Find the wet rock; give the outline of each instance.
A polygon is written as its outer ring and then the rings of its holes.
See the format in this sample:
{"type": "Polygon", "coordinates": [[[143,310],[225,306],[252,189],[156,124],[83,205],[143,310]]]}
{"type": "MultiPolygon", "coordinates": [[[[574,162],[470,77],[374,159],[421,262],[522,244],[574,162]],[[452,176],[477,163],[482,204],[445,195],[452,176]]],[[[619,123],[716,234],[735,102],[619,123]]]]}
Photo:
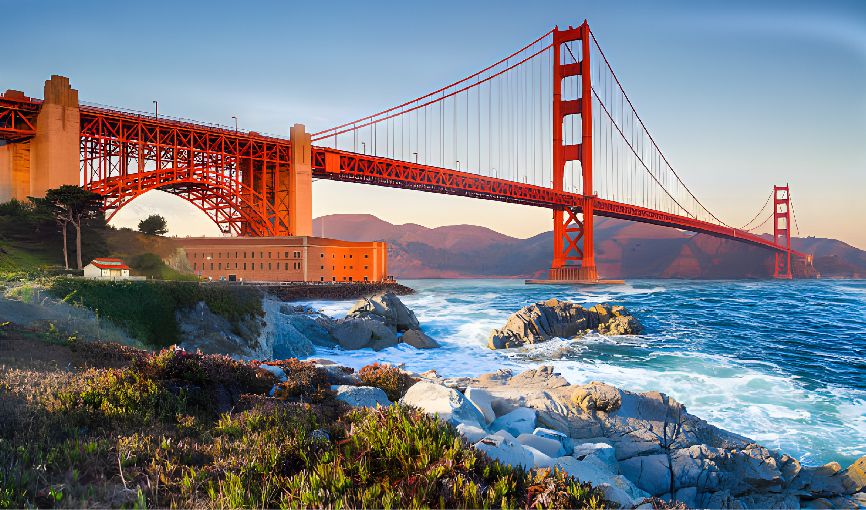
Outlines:
{"type": "Polygon", "coordinates": [[[344,401],[355,407],[366,407],[376,409],[377,406],[388,407],[392,404],[388,399],[384,391],[378,388],[361,386],[336,386],[337,395],[335,399],[344,401]]]}
{"type": "Polygon", "coordinates": [[[333,348],[337,343],[331,336],[326,328],[309,315],[303,314],[294,314],[288,316],[288,321],[298,332],[309,340],[313,345],[328,348],[333,348]]]}
{"type": "Polygon", "coordinates": [[[860,491],[866,487],[866,456],[863,456],[850,466],[844,470],[833,475],[833,477],[839,480],[843,488],[842,494],[852,494],[860,491]]]}
{"type": "Polygon", "coordinates": [[[291,322],[284,320],[280,320],[276,322],[273,332],[272,349],[274,359],[282,360],[292,358],[303,358],[311,355],[315,353],[315,349],[312,343],[307,337],[294,328],[291,322]]]}
{"type": "Polygon", "coordinates": [[[406,405],[416,407],[429,414],[438,414],[439,419],[456,426],[462,423],[476,427],[482,430],[486,429],[486,422],[481,412],[458,391],[436,384],[424,382],[418,382],[409,389],[401,401],[406,405]]]}
{"type": "Polygon", "coordinates": [[[608,322],[600,324],[598,330],[602,335],[635,335],[640,334],[643,330],[643,326],[639,323],[637,319],[632,316],[618,316],[610,319],[608,322]]]}
{"type": "Polygon", "coordinates": [[[420,330],[420,325],[414,314],[397,296],[390,292],[386,292],[359,299],[348,313],[346,317],[363,318],[371,318],[380,320],[387,326],[397,332],[404,332],[410,330],[420,330]]]}
{"type": "Polygon", "coordinates": [[[410,330],[405,331],[401,337],[402,342],[418,349],[422,349],[439,348],[440,346],[437,342],[419,330],[410,329],[410,330]]]}
{"type": "Polygon", "coordinates": [[[399,341],[396,334],[382,323],[373,319],[347,318],[337,323],[331,330],[331,334],[344,350],[356,350],[368,347],[378,351],[397,345],[399,341]]]}
{"type": "Polygon", "coordinates": [[[510,317],[503,328],[494,330],[489,338],[488,347],[492,349],[516,348],[528,344],[534,344],[547,341],[553,338],[569,339],[580,335],[591,329],[597,329],[604,334],[636,334],[642,330],[640,323],[621,306],[614,307],[604,304],[596,305],[588,310],[581,306],[569,302],[551,299],[544,302],[540,302],[524,307],[510,317]]]}

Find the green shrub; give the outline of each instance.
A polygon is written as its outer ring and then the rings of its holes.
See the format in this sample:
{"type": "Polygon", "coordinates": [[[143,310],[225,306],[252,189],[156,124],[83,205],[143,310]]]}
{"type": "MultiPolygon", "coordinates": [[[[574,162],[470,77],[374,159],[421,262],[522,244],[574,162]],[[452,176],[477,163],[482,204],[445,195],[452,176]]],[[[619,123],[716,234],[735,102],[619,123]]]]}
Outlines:
{"type": "Polygon", "coordinates": [[[236,323],[250,317],[264,317],[260,291],[252,287],[219,285],[213,284],[203,285],[175,282],[119,282],[58,278],[48,288],[52,295],[61,299],[75,293],[72,300],[94,310],[98,309],[100,317],[109,319],[119,326],[127,326],[130,336],[152,347],[165,347],[179,342],[180,333],[175,314],[176,310],[191,309],[203,300],[212,312],[236,323]]]}
{"type": "MultiPolygon", "coordinates": [[[[600,508],[600,492],[554,469],[530,470],[501,465],[467,443],[451,426],[417,410],[401,406],[357,411],[325,394],[321,404],[274,399],[258,395],[244,411],[215,415],[210,408],[196,404],[193,390],[176,389],[193,383],[203,389],[237,387],[243,392],[263,392],[276,380],[256,362],[239,362],[224,357],[169,351],[152,354],[127,347],[75,341],[72,350],[94,355],[93,360],[124,359],[128,366],[120,369],[90,369],[67,373],[44,367],[0,365],[0,508],[51,507],[82,507],[287,508],[298,507],[507,508],[600,508]]],[[[282,363],[291,371],[294,388],[322,386],[321,370],[293,359],[282,363]]],[[[379,366],[375,373],[390,372],[379,366]]]]}

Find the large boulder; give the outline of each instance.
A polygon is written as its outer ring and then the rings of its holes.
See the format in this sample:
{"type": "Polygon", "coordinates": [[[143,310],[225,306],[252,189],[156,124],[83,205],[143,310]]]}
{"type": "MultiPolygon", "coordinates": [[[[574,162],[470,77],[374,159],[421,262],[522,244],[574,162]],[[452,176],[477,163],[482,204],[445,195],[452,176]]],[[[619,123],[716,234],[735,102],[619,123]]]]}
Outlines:
{"type": "Polygon", "coordinates": [[[436,384],[424,382],[418,382],[409,389],[402,399],[403,404],[418,408],[429,414],[437,414],[440,420],[450,423],[456,427],[462,423],[484,430],[487,428],[485,419],[481,412],[459,392],[451,388],[436,384]]]}
{"type": "Polygon", "coordinates": [[[404,343],[418,349],[422,349],[439,348],[440,346],[437,342],[419,330],[411,329],[404,332],[400,339],[404,343]]]}
{"type": "Polygon", "coordinates": [[[493,459],[498,460],[501,464],[515,467],[521,465],[530,468],[535,467],[535,458],[532,452],[528,449],[522,446],[515,438],[505,431],[501,431],[488,435],[475,444],[476,448],[484,452],[493,459]]]}
{"type": "Polygon", "coordinates": [[[515,348],[528,344],[534,344],[547,341],[553,338],[571,339],[592,329],[597,329],[603,334],[638,334],[642,329],[640,323],[626,311],[624,307],[604,304],[596,305],[588,310],[579,305],[553,298],[547,301],[526,306],[511,316],[504,327],[493,331],[489,339],[488,348],[495,349],[515,348]]]}
{"type": "Polygon", "coordinates": [[[365,318],[371,318],[382,321],[385,325],[397,332],[404,332],[410,330],[420,330],[420,325],[414,313],[393,293],[387,292],[359,299],[348,313],[346,317],[365,318]]]}
{"type": "Polygon", "coordinates": [[[621,403],[621,395],[618,389],[606,384],[593,382],[588,385],[575,387],[572,397],[572,402],[585,411],[601,411],[609,413],[619,410],[621,403]]]}
{"type": "Polygon", "coordinates": [[[397,345],[400,341],[395,333],[379,321],[368,318],[347,318],[337,323],[331,330],[331,334],[341,347],[346,350],[354,350],[368,348],[378,351],[397,345]]]}
{"type": "Polygon", "coordinates": [[[490,425],[491,429],[495,431],[504,430],[513,436],[518,436],[522,434],[532,434],[537,426],[537,417],[538,413],[536,410],[524,407],[520,407],[509,413],[494,420],[490,425]]]}
{"type": "Polygon", "coordinates": [[[313,345],[322,347],[331,348],[335,347],[336,343],[326,328],[308,314],[299,314],[295,313],[287,316],[290,323],[296,330],[310,341],[313,345]]]}
{"type": "Polygon", "coordinates": [[[309,339],[295,328],[290,321],[284,320],[280,320],[275,322],[273,334],[273,344],[272,348],[273,358],[279,360],[293,358],[303,358],[315,354],[315,348],[309,339]]]}
{"type": "Polygon", "coordinates": [[[382,389],[372,387],[340,385],[335,388],[337,394],[336,399],[344,401],[355,407],[366,407],[374,409],[378,406],[389,407],[391,403],[382,389]]]}

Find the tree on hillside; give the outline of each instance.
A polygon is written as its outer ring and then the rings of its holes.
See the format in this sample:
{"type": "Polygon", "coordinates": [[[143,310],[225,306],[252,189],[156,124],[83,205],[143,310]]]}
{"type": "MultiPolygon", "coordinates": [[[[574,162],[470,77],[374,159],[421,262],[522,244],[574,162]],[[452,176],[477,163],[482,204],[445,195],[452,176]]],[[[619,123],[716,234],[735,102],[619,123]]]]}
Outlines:
{"type": "MultiPolygon", "coordinates": [[[[75,185],[63,185],[58,188],[47,190],[45,196],[41,203],[50,205],[63,234],[63,247],[65,267],[69,270],[67,240],[67,224],[72,223],[76,230],[77,269],[83,269],[81,249],[81,230],[82,222],[97,216],[102,207],[102,197],[98,194],[75,185]]],[[[39,204],[41,200],[28,197],[33,202],[39,204]]]]}
{"type": "Polygon", "coordinates": [[[156,214],[152,214],[145,219],[140,221],[138,225],[138,230],[142,233],[150,235],[163,235],[168,232],[167,223],[164,217],[156,214]]]}

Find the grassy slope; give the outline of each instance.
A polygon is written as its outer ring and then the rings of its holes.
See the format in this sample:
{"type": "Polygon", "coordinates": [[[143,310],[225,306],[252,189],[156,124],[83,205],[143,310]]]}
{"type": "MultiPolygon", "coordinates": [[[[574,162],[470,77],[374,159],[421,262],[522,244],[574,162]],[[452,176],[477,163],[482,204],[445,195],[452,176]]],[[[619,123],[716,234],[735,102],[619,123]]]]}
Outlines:
{"type": "MultiPolygon", "coordinates": [[[[276,381],[272,374],[258,369],[258,362],[241,363],[227,358],[167,351],[155,355],[120,346],[63,339],[54,334],[8,325],[0,328],[3,356],[0,360],[0,492],[0,507],[193,507],[197,508],[284,507],[436,507],[440,508],[527,507],[575,508],[599,506],[599,491],[555,471],[512,469],[493,461],[461,439],[452,427],[411,409],[396,406],[376,411],[354,410],[334,397],[326,371],[293,359],[283,362],[291,377],[278,388],[279,399],[265,396],[276,381]],[[28,352],[47,353],[28,362],[21,358],[28,352]],[[71,373],[55,368],[67,362],[78,368],[71,373]]],[[[406,391],[393,368],[372,367],[362,378],[389,391],[406,391]]]]}

